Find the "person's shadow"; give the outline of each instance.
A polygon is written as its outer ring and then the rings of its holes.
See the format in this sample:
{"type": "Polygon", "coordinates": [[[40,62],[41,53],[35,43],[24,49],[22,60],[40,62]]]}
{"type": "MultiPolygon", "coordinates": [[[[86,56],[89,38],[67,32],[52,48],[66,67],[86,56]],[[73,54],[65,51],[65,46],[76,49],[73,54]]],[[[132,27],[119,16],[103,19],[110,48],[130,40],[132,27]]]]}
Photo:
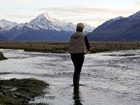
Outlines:
{"type": "Polygon", "coordinates": [[[74,86],[74,94],[73,92],[74,105],[83,105],[81,102],[80,92],[79,89],[79,84],[78,86],[74,86]]]}

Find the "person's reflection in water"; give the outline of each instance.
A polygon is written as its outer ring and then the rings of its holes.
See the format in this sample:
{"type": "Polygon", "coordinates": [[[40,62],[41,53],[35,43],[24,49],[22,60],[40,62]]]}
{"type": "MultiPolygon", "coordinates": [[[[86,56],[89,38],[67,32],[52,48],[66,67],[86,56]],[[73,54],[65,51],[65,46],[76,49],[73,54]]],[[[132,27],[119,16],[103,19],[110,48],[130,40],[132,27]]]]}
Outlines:
{"type": "Polygon", "coordinates": [[[73,92],[74,105],[82,105],[81,100],[79,89],[79,85],[75,86],[74,87],[74,94],[73,92]]]}

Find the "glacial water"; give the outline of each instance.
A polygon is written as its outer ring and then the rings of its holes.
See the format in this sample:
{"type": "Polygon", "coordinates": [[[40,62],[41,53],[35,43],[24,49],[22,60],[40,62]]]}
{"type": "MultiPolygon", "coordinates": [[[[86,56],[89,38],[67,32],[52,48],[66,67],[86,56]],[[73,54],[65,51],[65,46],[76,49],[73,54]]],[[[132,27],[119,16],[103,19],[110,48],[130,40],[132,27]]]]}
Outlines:
{"type": "Polygon", "coordinates": [[[50,84],[49,88],[46,88],[45,92],[46,92],[45,96],[36,97],[34,101],[31,101],[31,103],[45,103],[48,105],[140,105],[140,50],[117,51],[92,54],[85,55],[85,61],[82,69],[81,76],[79,94],[75,95],[73,91],[72,81],[73,75],[73,65],[70,58],[69,54],[42,53],[30,52],[25,52],[22,50],[0,49],[9,60],[0,61],[0,79],[4,79],[17,78],[19,79],[24,78],[33,78],[45,81],[50,84]]]}

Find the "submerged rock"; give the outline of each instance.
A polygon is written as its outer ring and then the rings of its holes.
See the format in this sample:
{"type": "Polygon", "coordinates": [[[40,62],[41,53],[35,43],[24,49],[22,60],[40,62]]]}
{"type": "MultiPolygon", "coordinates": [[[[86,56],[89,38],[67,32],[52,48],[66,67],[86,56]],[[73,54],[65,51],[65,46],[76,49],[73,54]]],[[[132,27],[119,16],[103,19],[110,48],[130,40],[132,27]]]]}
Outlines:
{"type": "Polygon", "coordinates": [[[6,56],[5,58],[2,52],[0,52],[0,60],[4,60],[7,59],[6,56]]]}
{"type": "Polygon", "coordinates": [[[10,80],[0,80],[0,105],[30,105],[29,102],[30,101],[34,99],[35,97],[40,96],[44,94],[44,89],[46,88],[48,88],[46,87],[50,85],[42,81],[33,79],[19,79],[21,80],[16,79],[12,79],[10,80]]]}

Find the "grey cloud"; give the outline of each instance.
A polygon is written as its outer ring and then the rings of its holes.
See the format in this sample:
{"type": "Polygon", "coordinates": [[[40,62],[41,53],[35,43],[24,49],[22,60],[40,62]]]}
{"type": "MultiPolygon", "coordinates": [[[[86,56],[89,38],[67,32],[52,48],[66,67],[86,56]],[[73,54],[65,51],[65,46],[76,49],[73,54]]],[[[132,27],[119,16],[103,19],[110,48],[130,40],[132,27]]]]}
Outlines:
{"type": "Polygon", "coordinates": [[[91,22],[89,21],[94,22],[99,22],[109,20],[111,18],[107,18],[103,17],[104,18],[95,18],[85,19],[83,20],[88,21],[91,22]]]}
{"type": "Polygon", "coordinates": [[[54,8],[43,8],[39,10],[42,11],[46,11],[57,12],[61,13],[74,14],[95,14],[93,13],[100,14],[123,14],[121,15],[126,14],[131,14],[129,13],[134,11],[133,10],[123,9],[116,9],[102,8],[65,8],[58,7],[54,8]]]}

